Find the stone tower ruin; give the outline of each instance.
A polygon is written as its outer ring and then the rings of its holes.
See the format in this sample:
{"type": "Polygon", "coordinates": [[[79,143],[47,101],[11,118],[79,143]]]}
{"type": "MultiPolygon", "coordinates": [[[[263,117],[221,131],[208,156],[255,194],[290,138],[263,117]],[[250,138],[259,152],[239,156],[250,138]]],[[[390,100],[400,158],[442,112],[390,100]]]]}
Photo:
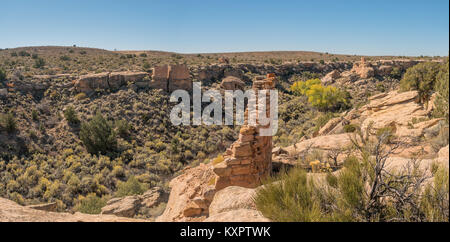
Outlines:
{"type": "MultiPolygon", "coordinates": [[[[247,108],[245,115],[245,123],[240,130],[239,139],[231,145],[224,155],[224,161],[214,166],[214,171],[217,176],[215,186],[217,191],[229,186],[239,186],[249,188],[254,188],[260,185],[262,181],[265,177],[269,176],[272,169],[272,136],[260,136],[260,129],[269,127],[269,125],[263,126],[256,119],[256,125],[248,125],[248,110],[247,108]]],[[[274,90],[276,81],[274,74],[267,74],[266,79],[260,80],[256,79],[253,83],[253,89],[256,94],[257,99],[259,90],[274,90]]],[[[270,118],[270,95],[267,91],[266,98],[266,115],[270,118]]],[[[258,104],[255,109],[258,110],[258,104]]],[[[256,105],[258,102],[256,99],[256,105]]]]}

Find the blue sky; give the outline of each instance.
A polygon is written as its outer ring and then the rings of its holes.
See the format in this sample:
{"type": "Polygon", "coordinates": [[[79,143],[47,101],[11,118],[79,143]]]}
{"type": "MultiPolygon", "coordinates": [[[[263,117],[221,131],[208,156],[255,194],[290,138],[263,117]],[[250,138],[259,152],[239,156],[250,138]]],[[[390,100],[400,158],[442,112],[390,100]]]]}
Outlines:
{"type": "Polygon", "coordinates": [[[78,0],[2,0],[0,18],[0,48],[10,48],[22,46],[53,45],[93,47],[114,50],[158,50],[192,53],[246,51],[301,50],[350,54],[373,55],[448,55],[449,47],[449,0],[319,0],[314,1],[288,0],[270,1],[266,0],[156,0],[152,1],[78,0]]]}

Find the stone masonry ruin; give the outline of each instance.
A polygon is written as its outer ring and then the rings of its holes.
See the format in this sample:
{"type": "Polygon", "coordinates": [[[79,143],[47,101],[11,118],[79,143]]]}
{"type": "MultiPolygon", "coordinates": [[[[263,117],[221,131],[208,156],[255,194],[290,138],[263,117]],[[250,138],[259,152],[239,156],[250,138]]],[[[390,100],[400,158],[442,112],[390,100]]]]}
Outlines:
{"type": "MultiPolygon", "coordinates": [[[[215,186],[217,191],[229,186],[239,186],[249,188],[254,188],[261,185],[261,180],[270,175],[272,168],[272,136],[260,136],[260,130],[269,127],[269,125],[262,126],[256,119],[256,125],[249,125],[248,122],[248,108],[245,113],[245,123],[240,130],[239,139],[231,145],[224,155],[224,161],[214,166],[214,172],[217,176],[215,186]]],[[[260,80],[258,79],[253,82],[253,89],[256,94],[257,99],[259,90],[271,90],[275,89],[275,74],[268,74],[266,79],[260,80]]],[[[266,116],[270,118],[270,95],[267,91],[266,98],[266,116]]],[[[258,104],[255,111],[258,112],[258,104]]],[[[258,102],[256,99],[256,105],[258,102]]]]}

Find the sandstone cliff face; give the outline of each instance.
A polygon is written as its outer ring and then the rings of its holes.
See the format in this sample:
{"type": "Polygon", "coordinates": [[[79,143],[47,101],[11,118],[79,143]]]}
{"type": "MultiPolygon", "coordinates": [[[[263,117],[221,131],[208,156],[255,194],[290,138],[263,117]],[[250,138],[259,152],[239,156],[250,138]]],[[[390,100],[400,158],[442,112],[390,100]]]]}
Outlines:
{"type": "Polygon", "coordinates": [[[98,89],[103,90],[110,90],[114,91],[118,89],[129,82],[135,82],[143,80],[149,74],[145,72],[104,72],[106,73],[91,74],[82,76],[77,80],[76,80],[74,84],[75,88],[78,92],[82,92],[89,93],[98,89]]]}
{"type": "Polygon", "coordinates": [[[0,222],[144,222],[145,220],[132,219],[128,218],[119,217],[112,215],[93,215],[78,213],[73,214],[67,213],[60,213],[44,211],[22,206],[10,200],[0,198],[0,222]]]}

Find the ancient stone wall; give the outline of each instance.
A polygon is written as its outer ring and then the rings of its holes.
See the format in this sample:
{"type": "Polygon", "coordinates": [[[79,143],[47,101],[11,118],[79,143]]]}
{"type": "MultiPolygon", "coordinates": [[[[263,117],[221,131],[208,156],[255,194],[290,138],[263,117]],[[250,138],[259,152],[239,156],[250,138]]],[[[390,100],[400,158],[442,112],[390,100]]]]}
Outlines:
{"type": "Polygon", "coordinates": [[[165,66],[155,66],[153,69],[152,79],[149,84],[150,88],[161,89],[165,91],[169,90],[168,89],[168,81],[169,75],[168,77],[169,70],[169,66],[167,65],[163,65],[165,66]]]}
{"type": "Polygon", "coordinates": [[[190,73],[188,67],[185,65],[166,65],[154,67],[153,72],[152,79],[150,82],[150,87],[153,88],[161,89],[167,92],[171,92],[179,89],[191,91],[192,89],[192,81],[190,77],[190,73]]]}
{"type": "Polygon", "coordinates": [[[188,90],[188,91],[192,90],[192,82],[190,77],[190,73],[188,68],[187,65],[170,65],[169,68],[168,81],[169,79],[169,92],[172,92],[179,89],[184,90],[188,90]]]}
{"type": "MultiPolygon", "coordinates": [[[[268,125],[262,127],[256,119],[256,125],[248,125],[248,110],[246,110],[246,123],[241,127],[239,138],[226,152],[224,156],[224,161],[216,165],[213,170],[217,175],[215,186],[217,191],[229,186],[239,186],[249,188],[254,188],[260,185],[262,180],[269,175],[271,170],[272,136],[260,136],[261,129],[268,128],[268,125]]],[[[268,74],[266,79],[262,80],[255,80],[253,84],[253,89],[257,92],[261,90],[269,90],[275,88],[275,79],[274,75],[268,74]]],[[[270,96],[268,91],[266,98],[266,116],[270,117],[270,96]]],[[[257,105],[256,111],[259,109],[257,105]]]]}

